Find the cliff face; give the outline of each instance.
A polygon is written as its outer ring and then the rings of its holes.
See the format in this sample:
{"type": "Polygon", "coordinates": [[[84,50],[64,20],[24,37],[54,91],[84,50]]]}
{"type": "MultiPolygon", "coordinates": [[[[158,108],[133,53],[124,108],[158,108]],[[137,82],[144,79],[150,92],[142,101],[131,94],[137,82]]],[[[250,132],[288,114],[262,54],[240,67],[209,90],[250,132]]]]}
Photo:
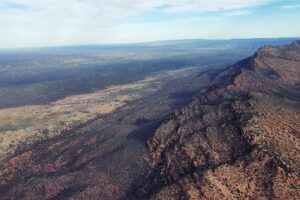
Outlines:
{"type": "Polygon", "coordinates": [[[300,41],[288,45],[277,47],[267,46],[262,48],[252,57],[238,63],[219,75],[211,86],[203,91],[191,104],[183,108],[158,128],[154,136],[147,142],[153,161],[153,172],[145,186],[139,193],[138,197],[143,198],[145,194],[152,199],[300,199],[300,41]]]}

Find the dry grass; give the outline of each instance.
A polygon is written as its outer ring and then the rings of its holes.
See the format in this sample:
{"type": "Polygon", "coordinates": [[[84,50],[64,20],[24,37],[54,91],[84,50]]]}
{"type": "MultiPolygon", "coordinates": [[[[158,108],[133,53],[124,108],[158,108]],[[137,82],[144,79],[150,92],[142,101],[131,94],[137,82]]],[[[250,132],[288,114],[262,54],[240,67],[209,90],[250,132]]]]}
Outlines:
{"type": "Polygon", "coordinates": [[[4,158],[7,153],[12,152],[21,144],[25,143],[29,144],[39,139],[51,138],[55,136],[77,124],[86,122],[102,114],[108,114],[122,107],[129,102],[143,97],[145,94],[150,94],[159,90],[164,81],[170,79],[175,79],[178,77],[188,76],[190,73],[194,73],[194,68],[183,69],[163,72],[147,77],[143,80],[129,84],[121,85],[115,85],[102,90],[97,91],[93,93],[76,95],[70,96],[47,105],[41,105],[23,106],[15,108],[0,109],[0,160],[4,158]]]}
{"type": "MultiPolygon", "coordinates": [[[[0,109],[0,160],[9,152],[13,151],[22,143],[30,143],[35,140],[42,138],[51,138],[75,125],[79,123],[83,123],[96,117],[97,115],[110,113],[123,106],[128,102],[139,98],[142,96],[140,90],[145,90],[148,85],[156,78],[149,77],[144,80],[135,83],[123,85],[118,85],[112,86],[106,89],[97,91],[93,93],[70,96],[47,105],[41,105],[23,106],[15,108],[0,109]]],[[[151,89],[152,91],[156,91],[155,89],[151,89]]]]}

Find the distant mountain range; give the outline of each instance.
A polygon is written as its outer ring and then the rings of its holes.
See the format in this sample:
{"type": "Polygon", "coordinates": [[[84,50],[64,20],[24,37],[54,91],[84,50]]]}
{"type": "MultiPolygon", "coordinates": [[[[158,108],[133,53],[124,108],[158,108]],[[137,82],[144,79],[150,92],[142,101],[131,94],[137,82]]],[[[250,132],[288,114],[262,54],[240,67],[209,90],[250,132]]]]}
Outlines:
{"type": "Polygon", "coordinates": [[[181,46],[182,47],[202,47],[231,46],[245,46],[255,48],[268,44],[271,45],[280,45],[290,43],[293,41],[300,39],[300,38],[260,38],[238,39],[191,39],[169,40],[157,41],[136,43],[120,44],[101,44],[79,45],[62,46],[46,47],[27,48],[11,49],[0,49],[0,53],[13,52],[44,52],[76,53],[90,51],[99,51],[118,50],[141,49],[150,48],[175,47],[181,46]]]}

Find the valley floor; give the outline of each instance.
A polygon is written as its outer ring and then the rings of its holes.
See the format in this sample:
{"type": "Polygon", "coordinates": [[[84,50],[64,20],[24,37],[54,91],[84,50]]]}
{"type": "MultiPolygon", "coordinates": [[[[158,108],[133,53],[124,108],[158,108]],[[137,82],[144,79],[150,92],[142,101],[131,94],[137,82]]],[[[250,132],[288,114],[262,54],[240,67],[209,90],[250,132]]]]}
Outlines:
{"type": "Polygon", "coordinates": [[[146,145],[146,141],[160,124],[175,110],[191,101],[193,96],[204,87],[208,85],[216,71],[205,67],[194,67],[177,70],[170,70],[154,74],[141,81],[130,84],[115,86],[89,94],[71,96],[47,105],[25,106],[16,108],[0,109],[1,140],[0,145],[2,162],[0,168],[5,170],[1,170],[0,177],[0,194],[25,199],[57,199],[68,197],[80,198],[81,195],[95,197],[100,195],[101,199],[115,199],[120,198],[134,190],[141,182],[144,175],[150,172],[151,166],[146,145]]]}

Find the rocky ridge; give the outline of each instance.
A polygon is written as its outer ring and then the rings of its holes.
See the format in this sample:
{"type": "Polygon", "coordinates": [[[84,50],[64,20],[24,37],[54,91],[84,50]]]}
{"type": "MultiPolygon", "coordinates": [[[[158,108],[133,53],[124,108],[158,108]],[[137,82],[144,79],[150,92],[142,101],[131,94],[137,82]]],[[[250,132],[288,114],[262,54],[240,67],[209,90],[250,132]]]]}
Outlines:
{"type": "MultiPolygon", "coordinates": [[[[170,119],[161,123],[169,114],[163,118],[157,118],[166,113],[162,104],[147,104],[155,107],[142,107],[142,101],[128,111],[129,107],[125,107],[110,115],[102,116],[72,129],[59,136],[18,151],[17,153],[0,164],[0,199],[140,199],[286,199],[299,199],[300,195],[300,93],[300,41],[280,47],[267,46],[260,49],[255,55],[232,66],[215,77],[212,85],[203,90],[191,103],[173,114],[170,119]],[[158,120],[148,121],[144,118],[145,114],[152,115],[158,120]],[[149,153],[143,143],[149,136],[147,143],[149,153]],[[133,124],[135,118],[137,124],[142,123],[137,127],[133,124]]],[[[166,90],[174,87],[174,82],[166,90]]],[[[200,75],[197,79],[203,79],[200,75]]]]}
{"type": "Polygon", "coordinates": [[[216,77],[214,83],[206,89],[190,104],[174,114],[172,118],[161,125],[147,144],[153,160],[153,171],[146,183],[136,194],[135,198],[166,199],[300,199],[300,193],[300,44],[300,40],[290,44],[278,47],[266,46],[258,50],[255,55],[232,66],[216,77]]]}

